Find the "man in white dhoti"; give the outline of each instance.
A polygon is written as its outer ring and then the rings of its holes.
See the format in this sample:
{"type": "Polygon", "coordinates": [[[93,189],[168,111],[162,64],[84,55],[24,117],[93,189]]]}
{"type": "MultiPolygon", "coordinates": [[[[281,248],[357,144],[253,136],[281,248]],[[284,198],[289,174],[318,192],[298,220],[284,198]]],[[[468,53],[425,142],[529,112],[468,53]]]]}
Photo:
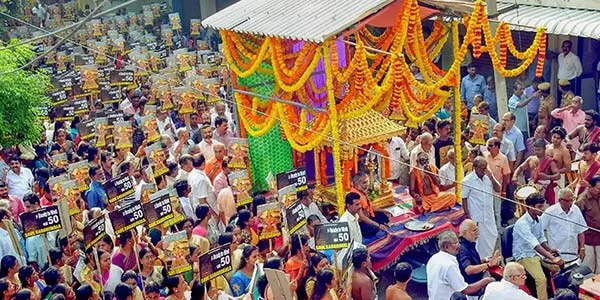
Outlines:
{"type": "Polygon", "coordinates": [[[462,188],[463,208],[465,212],[465,217],[469,218],[478,223],[480,236],[476,243],[476,248],[481,257],[491,257],[494,251],[498,234],[494,213],[494,192],[499,193],[501,190],[501,186],[487,166],[487,161],[482,157],[476,157],[473,163],[473,171],[464,178],[462,182],[462,188]]]}

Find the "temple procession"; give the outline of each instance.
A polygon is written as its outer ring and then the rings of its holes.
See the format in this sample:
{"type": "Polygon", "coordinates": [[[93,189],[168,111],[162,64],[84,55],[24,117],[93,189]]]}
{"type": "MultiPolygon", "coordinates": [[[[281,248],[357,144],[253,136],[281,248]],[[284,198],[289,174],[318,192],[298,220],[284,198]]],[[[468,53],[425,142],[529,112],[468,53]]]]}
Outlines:
{"type": "Polygon", "coordinates": [[[0,300],[387,300],[600,299],[600,2],[584,0],[195,0],[2,0],[0,10],[0,300]]]}

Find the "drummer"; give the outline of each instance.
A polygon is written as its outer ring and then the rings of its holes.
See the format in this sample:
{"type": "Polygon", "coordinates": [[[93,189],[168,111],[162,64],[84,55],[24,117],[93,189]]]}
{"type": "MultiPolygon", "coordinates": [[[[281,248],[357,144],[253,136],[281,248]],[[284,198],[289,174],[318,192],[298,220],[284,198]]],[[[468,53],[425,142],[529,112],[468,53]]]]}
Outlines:
{"type": "Polygon", "coordinates": [[[598,113],[593,110],[585,110],[585,119],[584,124],[577,127],[573,131],[568,134],[569,140],[578,139],[580,143],[579,151],[583,151],[583,145],[587,143],[600,143],[600,127],[597,126],[598,118],[598,113]]]}
{"type": "Polygon", "coordinates": [[[567,134],[566,130],[562,127],[556,126],[551,131],[551,144],[546,146],[546,154],[554,159],[557,165],[560,176],[559,184],[562,188],[566,185],[565,174],[570,171],[572,161],[570,152],[567,148],[564,142],[565,138],[567,134]]]}
{"type": "Polygon", "coordinates": [[[532,171],[530,180],[534,183],[540,185],[544,188],[543,194],[550,205],[555,203],[555,193],[554,188],[558,185],[554,182],[560,179],[560,175],[558,167],[555,161],[550,157],[546,155],[545,148],[545,143],[541,140],[536,140],[534,143],[534,148],[535,156],[528,157],[522,164],[518,166],[513,175],[512,180],[514,184],[518,183],[518,179],[522,172],[528,170],[532,171]]]}
{"type": "Polygon", "coordinates": [[[569,186],[572,190],[573,188],[577,196],[582,195],[589,186],[589,182],[593,176],[600,175],[600,162],[597,161],[597,157],[598,147],[595,143],[590,143],[583,145],[583,156],[582,160],[577,162],[577,178],[569,186]]]}

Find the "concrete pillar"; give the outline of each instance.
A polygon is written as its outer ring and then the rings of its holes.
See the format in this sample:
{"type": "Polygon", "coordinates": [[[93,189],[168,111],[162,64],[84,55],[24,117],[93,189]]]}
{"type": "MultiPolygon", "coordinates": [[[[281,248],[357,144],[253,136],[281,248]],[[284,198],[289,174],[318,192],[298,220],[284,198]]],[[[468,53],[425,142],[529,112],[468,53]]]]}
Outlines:
{"type": "MultiPolygon", "coordinates": [[[[498,109],[498,117],[501,121],[501,116],[508,111],[507,102],[508,98],[507,93],[506,79],[494,69],[494,73],[495,87],[496,97],[498,109]]],[[[497,9],[496,0],[486,0],[487,8],[488,15],[493,15],[497,13],[497,9]]],[[[498,24],[494,22],[490,22],[490,27],[492,34],[495,34],[498,24]]],[[[497,47],[497,51],[500,49],[497,47]]]]}

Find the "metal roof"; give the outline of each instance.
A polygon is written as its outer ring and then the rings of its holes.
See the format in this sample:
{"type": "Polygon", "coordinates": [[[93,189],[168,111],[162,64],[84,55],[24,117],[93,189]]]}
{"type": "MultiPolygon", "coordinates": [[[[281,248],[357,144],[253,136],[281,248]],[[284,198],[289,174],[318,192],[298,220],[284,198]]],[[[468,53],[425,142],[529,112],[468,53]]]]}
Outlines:
{"type": "Polygon", "coordinates": [[[510,23],[512,28],[524,31],[535,31],[535,28],[541,26],[547,28],[547,33],[561,35],[567,35],[599,39],[600,37],[600,11],[594,10],[575,9],[524,5],[519,5],[517,8],[501,14],[498,17],[499,20],[510,23]]]}
{"type": "Polygon", "coordinates": [[[329,37],[334,36],[381,9],[396,0],[242,0],[214,14],[203,21],[201,25],[219,30],[232,30],[238,32],[289,39],[323,42],[329,37]]]}

